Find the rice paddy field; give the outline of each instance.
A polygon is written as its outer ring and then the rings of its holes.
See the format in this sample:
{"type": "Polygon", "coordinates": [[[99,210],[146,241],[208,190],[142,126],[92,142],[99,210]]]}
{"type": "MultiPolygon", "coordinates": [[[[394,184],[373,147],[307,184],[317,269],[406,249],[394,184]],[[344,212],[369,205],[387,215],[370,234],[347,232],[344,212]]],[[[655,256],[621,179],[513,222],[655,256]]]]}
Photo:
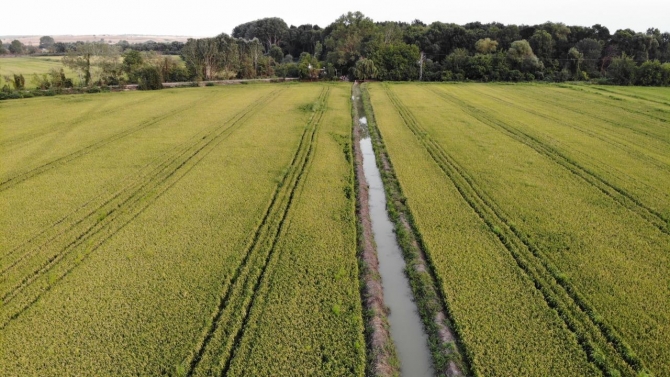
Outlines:
{"type": "MultiPolygon", "coordinates": [[[[364,376],[371,371],[360,278],[359,237],[352,143],[352,88],[347,83],[282,83],[40,97],[0,102],[0,374],[4,376],[364,376]]],[[[363,85],[369,125],[384,179],[396,179],[430,273],[437,287],[469,376],[670,376],[670,89],[581,85],[369,83],[363,85]]]]}
{"type": "Polygon", "coordinates": [[[256,368],[253,374],[282,375],[294,374],[363,375],[365,348],[356,254],[355,199],[352,195],[350,85],[301,85],[260,85],[103,94],[99,96],[60,96],[32,101],[7,101],[0,104],[2,167],[0,189],[0,266],[2,273],[0,281],[0,369],[5,376],[34,375],[248,375],[250,364],[256,368]]]}
{"type": "Polygon", "coordinates": [[[591,375],[632,376],[650,373],[656,376],[670,375],[670,169],[670,90],[663,88],[631,88],[572,85],[370,84],[368,89],[378,129],[442,291],[474,374],[483,375],[591,375]]]}

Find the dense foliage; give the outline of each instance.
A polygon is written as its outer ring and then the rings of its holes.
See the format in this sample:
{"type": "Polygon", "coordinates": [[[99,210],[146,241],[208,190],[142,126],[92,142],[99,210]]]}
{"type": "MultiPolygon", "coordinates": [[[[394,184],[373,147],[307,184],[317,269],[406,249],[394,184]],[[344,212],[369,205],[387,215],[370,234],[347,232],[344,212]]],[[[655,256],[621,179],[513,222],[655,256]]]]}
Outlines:
{"type": "MultiPolygon", "coordinates": [[[[266,18],[244,23],[235,27],[230,35],[224,33],[212,38],[192,39],[187,42],[129,44],[123,40],[116,45],[121,52],[129,50],[182,55],[188,66],[188,79],[216,79],[285,76],[303,77],[296,68],[303,54],[308,54],[321,63],[318,77],[330,79],[341,76],[358,79],[444,81],[529,81],[538,80],[554,82],[573,80],[597,80],[622,85],[670,86],[670,33],[652,27],[642,33],[627,29],[617,30],[612,34],[608,28],[598,24],[588,27],[549,22],[537,25],[521,25],[473,22],[464,25],[436,22],[428,25],[418,20],[411,22],[376,22],[359,12],[348,12],[324,28],[310,24],[289,27],[281,18],[266,18]],[[359,59],[370,59],[377,69],[373,76],[356,68],[359,59]]],[[[44,36],[39,46],[50,52],[63,54],[80,49],[83,42],[63,44],[44,36]]],[[[7,46],[11,53],[20,54],[27,48],[17,40],[7,46]]]]}

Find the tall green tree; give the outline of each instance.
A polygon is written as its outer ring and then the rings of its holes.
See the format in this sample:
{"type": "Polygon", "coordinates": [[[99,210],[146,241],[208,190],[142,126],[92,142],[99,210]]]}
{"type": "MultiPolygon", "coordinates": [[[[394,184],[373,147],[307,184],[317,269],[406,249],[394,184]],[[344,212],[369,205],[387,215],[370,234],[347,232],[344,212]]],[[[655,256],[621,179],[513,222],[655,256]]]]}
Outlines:
{"type": "Polygon", "coordinates": [[[583,55],[583,68],[590,76],[594,76],[598,74],[599,61],[601,57],[603,46],[598,40],[590,38],[585,38],[578,42],[575,46],[578,51],[583,55]]]}
{"type": "Polygon", "coordinates": [[[374,50],[374,46],[381,40],[381,36],[372,20],[359,12],[349,12],[336,20],[333,24],[328,27],[332,30],[325,41],[325,45],[329,51],[326,60],[334,65],[335,67],[344,72],[355,66],[360,58],[368,55],[374,50]]]}
{"type": "Polygon", "coordinates": [[[634,83],[635,79],[635,75],[637,67],[634,59],[630,57],[624,53],[619,57],[614,58],[610,64],[607,70],[607,75],[611,78],[613,82],[619,85],[630,85],[634,83]]]}
{"type": "Polygon", "coordinates": [[[69,51],[67,55],[63,58],[63,64],[67,67],[79,73],[83,80],[85,86],[89,86],[96,79],[105,81],[109,77],[118,77],[122,70],[119,57],[120,57],[118,48],[101,42],[94,42],[90,43],[77,44],[75,49],[69,51]]]}
{"type": "Polygon", "coordinates": [[[479,53],[483,54],[487,54],[495,52],[497,48],[498,44],[498,42],[487,37],[488,38],[480,39],[475,43],[475,50],[479,53]]]}
{"type": "Polygon", "coordinates": [[[55,42],[54,38],[53,38],[50,36],[42,36],[40,39],[39,47],[45,49],[50,49],[54,46],[55,42]]]}
{"type": "Polygon", "coordinates": [[[555,43],[553,38],[551,34],[544,30],[540,29],[535,31],[535,32],[528,41],[531,47],[533,52],[537,57],[541,61],[545,64],[549,63],[551,59],[554,48],[555,43]]]}
{"type": "Polygon", "coordinates": [[[542,68],[542,64],[534,53],[529,43],[525,40],[520,40],[512,43],[512,44],[507,53],[507,57],[513,68],[515,68],[523,72],[532,72],[542,68]]]}
{"type": "Polygon", "coordinates": [[[355,69],[355,75],[356,79],[361,80],[375,79],[377,76],[378,70],[373,60],[371,59],[361,58],[356,62],[355,69]]]}
{"type": "Polygon", "coordinates": [[[18,40],[13,40],[9,46],[9,52],[16,55],[23,54],[25,50],[25,47],[23,43],[18,40]]]}

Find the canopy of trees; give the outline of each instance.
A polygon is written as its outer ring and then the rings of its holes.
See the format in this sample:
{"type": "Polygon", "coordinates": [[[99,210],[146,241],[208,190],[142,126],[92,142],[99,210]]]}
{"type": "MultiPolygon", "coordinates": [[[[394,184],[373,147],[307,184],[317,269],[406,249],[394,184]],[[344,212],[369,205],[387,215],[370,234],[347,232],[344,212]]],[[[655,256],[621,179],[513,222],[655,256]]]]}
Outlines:
{"type": "MultiPolygon", "coordinates": [[[[113,82],[119,78],[117,72],[124,72],[132,83],[139,79],[132,75],[148,64],[156,67],[164,80],[175,79],[202,80],[283,76],[333,78],[339,76],[384,80],[422,80],[529,81],[599,80],[618,84],[667,85],[670,80],[670,33],[651,28],[642,33],[627,29],[613,32],[599,24],[588,27],[549,22],[537,25],[511,25],[475,22],[462,25],[438,22],[428,25],[418,20],[411,22],[376,22],[359,12],[348,12],[325,27],[309,24],[288,26],[281,18],[263,18],[236,26],[230,35],[223,33],[212,38],[190,39],[186,42],[128,44],[125,40],[108,47],[117,54],[133,51],[180,55],[186,68],[172,60],[153,56],[149,61],[138,63],[138,54],[127,55],[123,71],[103,58],[90,60],[87,56],[108,56],[108,52],[86,52],[101,45],[81,42],[65,44],[44,35],[39,45],[53,53],[67,54],[66,64],[82,74],[82,80],[86,83],[102,81],[113,82]],[[91,66],[99,68],[101,75],[94,80],[89,77],[91,66]],[[305,62],[312,67],[308,74],[305,70],[305,62]]],[[[25,53],[26,47],[17,40],[6,46],[8,51],[15,54],[25,53]]]]}

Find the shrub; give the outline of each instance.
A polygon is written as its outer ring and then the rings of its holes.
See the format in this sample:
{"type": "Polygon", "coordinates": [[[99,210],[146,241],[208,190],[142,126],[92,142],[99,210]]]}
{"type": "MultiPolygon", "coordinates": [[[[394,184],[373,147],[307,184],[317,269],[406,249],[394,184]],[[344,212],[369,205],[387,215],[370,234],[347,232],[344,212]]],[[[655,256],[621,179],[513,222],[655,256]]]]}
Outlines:
{"type": "Polygon", "coordinates": [[[156,67],[152,66],[148,66],[141,69],[138,73],[138,90],[158,90],[163,88],[162,83],[162,77],[160,71],[156,67]]]}

